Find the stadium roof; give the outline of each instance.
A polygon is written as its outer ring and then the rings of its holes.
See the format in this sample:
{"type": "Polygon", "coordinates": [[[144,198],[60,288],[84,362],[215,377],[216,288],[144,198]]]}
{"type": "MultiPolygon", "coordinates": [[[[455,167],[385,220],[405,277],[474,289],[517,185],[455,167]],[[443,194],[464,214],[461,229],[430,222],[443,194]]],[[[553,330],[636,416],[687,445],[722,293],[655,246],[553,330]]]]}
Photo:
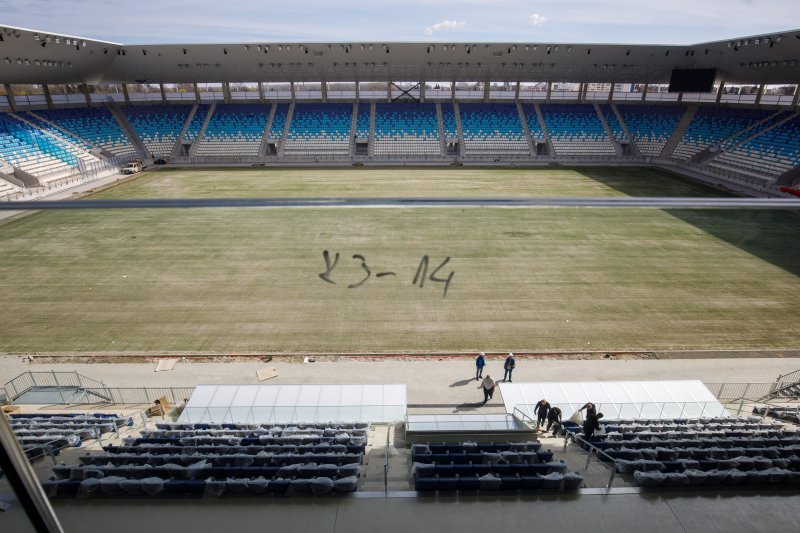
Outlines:
{"type": "Polygon", "coordinates": [[[435,43],[413,42],[292,43],[266,42],[215,44],[126,45],[21,28],[0,27],[0,82],[14,84],[41,83],[143,83],[335,81],[517,81],[666,83],[673,68],[716,68],[718,79],[731,83],[800,83],[800,30],[687,45],[645,45],[532,42],[526,43],[435,43]]]}

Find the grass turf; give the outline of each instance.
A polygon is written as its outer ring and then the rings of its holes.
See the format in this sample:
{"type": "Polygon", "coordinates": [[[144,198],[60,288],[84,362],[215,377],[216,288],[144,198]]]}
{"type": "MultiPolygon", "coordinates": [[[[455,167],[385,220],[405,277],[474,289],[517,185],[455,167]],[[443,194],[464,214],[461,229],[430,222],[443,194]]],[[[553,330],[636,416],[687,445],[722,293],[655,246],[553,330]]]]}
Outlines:
{"type": "MultiPolygon", "coordinates": [[[[800,247],[795,245],[800,219],[794,214],[771,211],[666,211],[646,209],[424,209],[258,209],[130,210],[41,212],[0,226],[0,292],[3,296],[3,316],[0,322],[0,352],[109,351],[326,351],[579,350],[773,348],[796,346],[796,318],[800,312],[800,247]],[[429,275],[447,255],[452,259],[437,275],[454,274],[445,299],[442,284],[428,280],[422,288],[412,282],[423,254],[430,256],[429,275]],[[322,250],[341,254],[329,285],[318,277],[326,270],[322,250]],[[363,255],[373,275],[362,285],[352,289],[366,274],[353,254],[363,255]]],[[[196,169],[153,172],[95,195],[102,198],[264,196],[714,196],[713,191],[652,169],[361,169],[309,170],[196,169]]]]}

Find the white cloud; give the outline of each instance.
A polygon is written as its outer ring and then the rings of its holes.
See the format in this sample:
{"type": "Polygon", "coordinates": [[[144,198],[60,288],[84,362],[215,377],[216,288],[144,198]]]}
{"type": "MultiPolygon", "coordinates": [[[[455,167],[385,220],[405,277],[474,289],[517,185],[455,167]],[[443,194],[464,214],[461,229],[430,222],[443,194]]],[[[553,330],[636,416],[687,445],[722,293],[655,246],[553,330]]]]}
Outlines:
{"type": "Polygon", "coordinates": [[[547,19],[543,16],[537,13],[535,13],[530,15],[528,19],[531,26],[538,26],[544,23],[547,19]]]}
{"type": "Polygon", "coordinates": [[[434,24],[426,28],[423,32],[427,35],[431,35],[435,32],[439,30],[451,30],[460,28],[465,26],[466,22],[462,21],[450,20],[444,20],[444,21],[434,24]]]}

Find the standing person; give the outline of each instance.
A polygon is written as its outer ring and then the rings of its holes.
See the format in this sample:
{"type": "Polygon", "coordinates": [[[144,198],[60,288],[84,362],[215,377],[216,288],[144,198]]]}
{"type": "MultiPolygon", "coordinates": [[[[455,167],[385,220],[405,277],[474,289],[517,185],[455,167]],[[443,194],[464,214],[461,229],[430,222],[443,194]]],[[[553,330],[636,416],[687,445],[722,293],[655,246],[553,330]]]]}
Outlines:
{"type": "Polygon", "coordinates": [[[516,361],[515,357],[513,353],[509,353],[509,354],[505,361],[504,366],[504,376],[503,381],[512,382],[512,373],[515,367],[516,361]]]}
{"type": "Polygon", "coordinates": [[[587,402],[586,404],[579,409],[579,411],[586,409],[587,413],[587,418],[591,415],[596,415],[596,405],[591,402],[587,402]]]}
{"type": "Polygon", "coordinates": [[[596,414],[592,413],[587,415],[585,422],[584,420],[583,427],[584,439],[588,442],[590,442],[596,430],[600,429],[600,425],[599,421],[603,416],[602,412],[596,414]]]}
{"type": "Polygon", "coordinates": [[[476,381],[480,380],[482,376],[482,372],[485,365],[485,357],[483,352],[480,352],[477,357],[475,362],[476,366],[476,381]]]}
{"type": "Polygon", "coordinates": [[[486,404],[488,400],[492,398],[495,388],[495,382],[488,373],[481,383],[478,388],[483,388],[484,398],[483,404],[486,404]]]}
{"type": "Polygon", "coordinates": [[[562,412],[560,408],[556,406],[550,408],[547,418],[547,426],[545,431],[549,431],[552,425],[554,426],[553,431],[553,436],[555,437],[559,428],[560,428],[562,412]]]}
{"type": "Polygon", "coordinates": [[[541,399],[536,405],[534,409],[534,414],[537,414],[537,430],[546,423],[545,421],[551,408],[549,402],[545,399],[541,399]]]}

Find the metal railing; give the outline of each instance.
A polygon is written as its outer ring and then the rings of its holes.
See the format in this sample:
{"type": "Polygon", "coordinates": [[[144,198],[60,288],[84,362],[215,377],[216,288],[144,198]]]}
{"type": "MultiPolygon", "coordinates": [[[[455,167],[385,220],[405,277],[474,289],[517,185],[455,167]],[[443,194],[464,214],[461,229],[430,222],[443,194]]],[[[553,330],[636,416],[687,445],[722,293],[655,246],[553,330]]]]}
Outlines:
{"type": "Polygon", "coordinates": [[[41,387],[61,388],[66,387],[78,389],[93,390],[97,396],[102,397],[106,387],[104,383],[85,376],[76,372],[34,371],[29,371],[23,373],[6,383],[4,387],[8,394],[10,400],[14,400],[34,388],[41,387]]]}
{"type": "Polygon", "coordinates": [[[87,401],[81,403],[96,403],[96,400],[92,401],[91,395],[104,395],[107,403],[118,404],[150,404],[161,397],[165,397],[173,404],[177,404],[187,398],[189,398],[194,391],[196,387],[128,387],[124,388],[112,387],[105,387],[98,389],[86,388],[87,397],[87,401]]]}
{"type": "Polygon", "coordinates": [[[780,387],[800,381],[800,370],[798,370],[782,375],[778,376],[776,380],[776,386],[780,387]]]}
{"type": "MultiPolygon", "coordinates": [[[[605,459],[604,464],[610,468],[610,474],[608,482],[606,486],[607,490],[611,488],[617,472],[617,461],[612,457],[592,444],[588,441],[574,432],[570,431],[565,428],[564,447],[565,452],[570,441],[576,444],[581,443],[586,446],[588,452],[586,462],[584,467],[584,471],[588,470],[593,457],[601,457],[605,459]],[[607,463],[610,463],[610,467],[607,463]]],[[[584,449],[581,445],[579,448],[584,449]]]]}
{"type": "Polygon", "coordinates": [[[38,387],[59,388],[61,404],[77,405],[92,404],[150,404],[156,399],[166,397],[171,403],[176,404],[191,396],[196,387],[108,387],[103,383],[75,372],[25,372],[5,384],[5,388],[9,401],[13,401],[26,392],[38,387]],[[70,391],[63,391],[64,387],[70,391]]]}
{"type": "Polygon", "coordinates": [[[743,399],[747,400],[754,401],[769,395],[776,387],[776,383],[762,383],[703,383],[720,401],[726,401],[743,399]]]}

